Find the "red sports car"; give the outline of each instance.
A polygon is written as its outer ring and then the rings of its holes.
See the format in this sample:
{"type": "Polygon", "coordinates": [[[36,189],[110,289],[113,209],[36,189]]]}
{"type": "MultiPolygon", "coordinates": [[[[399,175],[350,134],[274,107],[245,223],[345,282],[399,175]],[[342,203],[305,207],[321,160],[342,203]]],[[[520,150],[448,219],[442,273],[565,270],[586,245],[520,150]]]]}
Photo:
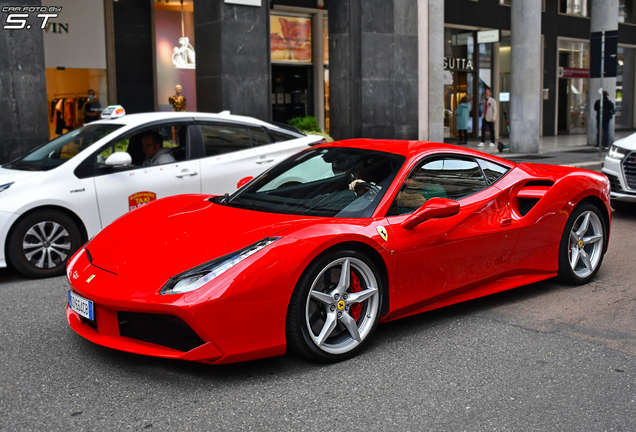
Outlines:
{"type": "Polygon", "coordinates": [[[133,353],[219,364],[282,355],[288,348],[319,361],[338,361],[356,354],[370,341],[377,324],[557,276],[566,283],[586,284],[597,273],[607,248],[610,228],[609,183],[604,175],[568,167],[516,163],[456,146],[414,141],[366,140],[358,139],[317,146],[290,157],[228,196],[183,195],[158,200],[131,212],[111,224],[74,255],[66,270],[70,284],[67,318],[71,327],[84,338],[105,346],[133,353]]]}

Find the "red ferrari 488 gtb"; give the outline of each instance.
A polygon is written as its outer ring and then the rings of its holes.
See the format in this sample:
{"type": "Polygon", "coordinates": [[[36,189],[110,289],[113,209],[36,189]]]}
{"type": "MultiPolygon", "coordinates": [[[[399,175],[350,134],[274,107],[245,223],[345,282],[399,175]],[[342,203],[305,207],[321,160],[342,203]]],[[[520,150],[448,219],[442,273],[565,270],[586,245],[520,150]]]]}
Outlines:
{"type": "Polygon", "coordinates": [[[582,169],[513,162],[455,146],[414,141],[366,140],[359,139],[318,145],[286,159],[229,196],[181,195],[158,200],[122,216],[91,240],[69,262],[67,273],[70,284],[67,316],[70,326],[82,336],[98,344],[128,352],[209,363],[229,363],[285,354],[288,348],[319,361],[338,361],[356,354],[370,341],[377,324],[558,276],[564,283],[583,284],[595,277],[608,245],[611,215],[609,204],[610,184],[605,176],[582,169]]]}

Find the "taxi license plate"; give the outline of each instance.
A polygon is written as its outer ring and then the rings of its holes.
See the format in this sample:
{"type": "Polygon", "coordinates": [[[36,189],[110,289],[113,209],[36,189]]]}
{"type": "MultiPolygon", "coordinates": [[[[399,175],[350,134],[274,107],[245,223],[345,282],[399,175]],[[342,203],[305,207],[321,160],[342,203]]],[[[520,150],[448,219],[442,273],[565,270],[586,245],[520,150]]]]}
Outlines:
{"type": "Polygon", "coordinates": [[[68,302],[69,306],[73,311],[86,318],[94,322],[94,302],[80,296],[69,290],[68,293],[68,302]]]}

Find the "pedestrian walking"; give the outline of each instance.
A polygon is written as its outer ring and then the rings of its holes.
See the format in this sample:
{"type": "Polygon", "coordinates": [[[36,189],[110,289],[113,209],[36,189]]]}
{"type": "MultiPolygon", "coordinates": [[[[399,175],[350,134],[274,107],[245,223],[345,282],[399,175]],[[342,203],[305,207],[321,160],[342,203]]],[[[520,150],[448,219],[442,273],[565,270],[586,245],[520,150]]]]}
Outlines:
{"type": "MultiPolygon", "coordinates": [[[[610,122],[613,117],[615,113],[615,108],[613,102],[609,100],[609,95],[607,91],[603,91],[603,112],[602,121],[603,141],[603,145],[607,150],[609,143],[609,134],[610,122]]],[[[597,129],[600,124],[600,99],[595,102],[594,107],[596,112],[597,124],[597,129]]],[[[595,146],[598,147],[599,143],[595,146]]]]}
{"type": "Polygon", "coordinates": [[[461,102],[458,106],[455,113],[458,134],[459,144],[467,144],[467,127],[470,110],[470,105],[469,105],[467,96],[464,96],[461,100],[461,102]]]}
{"type": "Polygon", "coordinates": [[[489,146],[493,147],[495,146],[494,125],[496,120],[497,114],[497,103],[494,98],[490,97],[490,89],[486,87],[485,94],[484,109],[482,114],[481,141],[477,146],[485,146],[486,139],[485,141],[486,128],[488,128],[490,132],[490,142],[489,146]]]}

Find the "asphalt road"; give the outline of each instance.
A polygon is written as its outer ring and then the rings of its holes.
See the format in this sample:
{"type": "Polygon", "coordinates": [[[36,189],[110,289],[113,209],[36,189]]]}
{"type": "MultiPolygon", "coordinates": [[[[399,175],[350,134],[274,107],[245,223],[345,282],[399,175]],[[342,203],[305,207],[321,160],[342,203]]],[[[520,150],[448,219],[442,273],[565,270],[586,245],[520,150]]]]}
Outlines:
{"type": "Polygon", "coordinates": [[[324,430],[367,431],[371,430],[518,431],[539,430],[634,431],[636,423],[636,257],[632,244],[636,216],[615,214],[609,251],[595,280],[584,287],[571,287],[548,281],[380,326],[369,349],[353,360],[334,365],[319,365],[291,355],[229,366],[211,366],[143,357],[103,348],[81,338],[69,328],[65,321],[66,285],[64,277],[39,281],[27,280],[7,270],[0,271],[0,366],[0,430],[324,430]]]}

